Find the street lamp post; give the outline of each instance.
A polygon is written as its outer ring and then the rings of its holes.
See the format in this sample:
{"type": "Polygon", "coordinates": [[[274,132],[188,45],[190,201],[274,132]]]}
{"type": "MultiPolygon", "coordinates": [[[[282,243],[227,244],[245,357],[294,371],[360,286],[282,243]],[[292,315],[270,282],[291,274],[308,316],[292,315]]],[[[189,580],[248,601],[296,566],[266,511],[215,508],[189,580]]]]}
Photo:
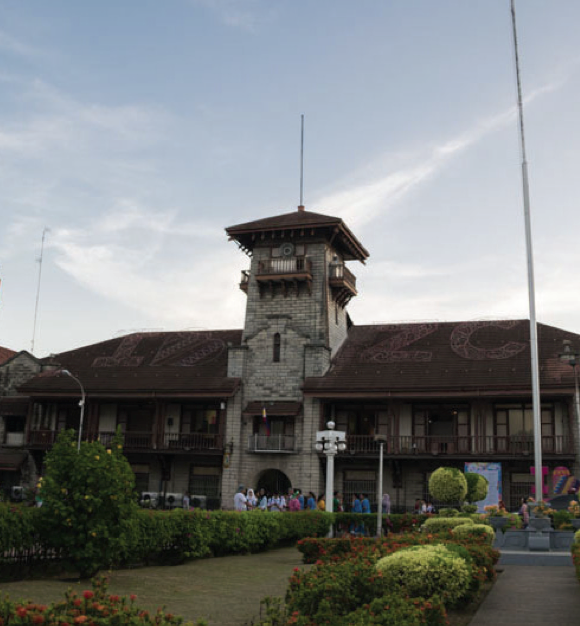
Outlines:
{"type": "Polygon", "coordinates": [[[80,411],[80,416],[78,438],[77,451],[80,452],[80,448],[82,433],[84,416],[84,412],[86,395],[84,388],[80,380],[75,376],[68,370],[62,369],[57,373],[67,376],[75,381],[79,385],[81,392],[81,400],[79,401],[80,411]]]}
{"type": "Polygon", "coordinates": [[[377,496],[377,538],[380,538],[382,534],[382,502],[383,480],[383,449],[388,437],[383,434],[377,434],[374,438],[375,442],[379,443],[379,476],[377,496]]]}
{"type": "Polygon", "coordinates": [[[580,477],[580,395],[578,375],[577,365],[580,360],[580,353],[572,351],[571,340],[563,340],[563,352],[559,355],[562,362],[569,364],[573,368],[575,387],[575,401],[574,399],[576,428],[575,437],[575,464],[574,473],[577,479],[580,477]]]}
{"type": "MultiPolygon", "coordinates": [[[[346,433],[343,431],[336,431],[334,422],[330,420],[327,424],[327,430],[319,431],[316,434],[316,440],[315,449],[319,452],[324,452],[327,460],[326,475],[326,493],[325,497],[326,511],[333,512],[334,473],[334,458],[339,451],[346,451],[346,433]]],[[[328,535],[332,536],[332,529],[328,535]]]]}

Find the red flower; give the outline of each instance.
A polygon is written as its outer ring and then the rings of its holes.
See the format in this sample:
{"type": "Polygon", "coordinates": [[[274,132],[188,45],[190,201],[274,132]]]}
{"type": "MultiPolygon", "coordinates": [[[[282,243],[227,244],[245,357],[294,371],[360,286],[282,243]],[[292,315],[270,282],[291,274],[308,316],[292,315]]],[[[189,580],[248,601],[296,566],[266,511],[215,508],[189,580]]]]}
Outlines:
{"type": "Polygon", "coordinates": [[[135,594],[131,594],[130,596],[130,600],[133,601],[135,601],[137,597],[135,594]]]}
{"type": "Polygon", "coordinates": [[[19,617],[23,618],[27,616],[27,611],[25,608],[21,607],[19,608],[18,608],[16,612],[19,617]]]}
{"type": "Polygon", "coordinates": [[[44,623],[45,619],[43,615],[37,614],[38,615],[34,615],[32,619],[33,624],[40,624],[44,623]]]}
{"type": "Polygon", "coordinates": [[[84,615],[83,615],[76,617],[74,621],[77,624],[81,624],[87,621],[88,617],[84,615]]]}
{"type": "Polygon", "coordinates": [[[93,592],[89,590],[85,590],[83,593],[83,597],[86,599],[90,599],[94,597],[94,592],[93,592]]]}
{"type": "Polygon", "coordinates": [[[80,599],[75,599],[73,602],[74,606],[80,606],[82,602],[80,599]]]}

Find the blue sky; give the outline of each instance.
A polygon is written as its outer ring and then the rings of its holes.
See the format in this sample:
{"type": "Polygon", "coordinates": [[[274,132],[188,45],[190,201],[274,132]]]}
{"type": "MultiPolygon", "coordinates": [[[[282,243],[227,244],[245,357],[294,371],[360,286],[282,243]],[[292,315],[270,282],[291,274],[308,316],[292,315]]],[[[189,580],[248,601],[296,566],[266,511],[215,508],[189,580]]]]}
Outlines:
{"type": "MultiPolygon", "coordinates": [[[[372,254],[366,266],[352,263],[360,294],[348,307],[355,323],[528,317],[527,281],[509,0],[404,0],[346,2],[341,0],[133,0],[100,2],[0,0],[0,346],[30,350],[42,230],[48,227],[34,353],[41,356],[142,329],[242,328],[246,298],[236,285],[249,260],[224,235],[225,226],[294,210],[299,202],[300,115],[305,114],[305,202],[307,210],[341,216],[372,254]]],[[[580,310],[578,177],[580,73],[580,4],[575,0],[519,0],[517,7],[530,178],[538,320],[580,333],[580,310]]]]}

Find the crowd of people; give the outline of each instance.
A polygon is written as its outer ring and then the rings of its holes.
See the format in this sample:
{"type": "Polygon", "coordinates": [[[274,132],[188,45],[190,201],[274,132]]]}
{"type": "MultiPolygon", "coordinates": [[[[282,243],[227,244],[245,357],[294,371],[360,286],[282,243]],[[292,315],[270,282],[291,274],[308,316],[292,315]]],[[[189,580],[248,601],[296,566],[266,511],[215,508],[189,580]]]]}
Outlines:
{"type": "MultiPolygon", "coordinates": [[[[307,510],[305,511],[323,511],[327,509],[324,495],[317,496],[311,491],[304,495],[300,489],[289,488],[286,494],[274,491],[269,494],[264,488],[257,490],[251,488],[247,489],[241,484],[234,498],[234,510],[239,511],[256,510],[278,512],[307,510]]],[[[371,505],[367,494],[362,493],[353,495],[348,511],[355,513],[371,513],[371,505]]],[[[346,511],[341,492],[335,491],[333,497],[332,510],[337,513],[346,511]]],[[[390,496],[384,493],[381,504],[383,513],[390,514],[390,496]]]]}

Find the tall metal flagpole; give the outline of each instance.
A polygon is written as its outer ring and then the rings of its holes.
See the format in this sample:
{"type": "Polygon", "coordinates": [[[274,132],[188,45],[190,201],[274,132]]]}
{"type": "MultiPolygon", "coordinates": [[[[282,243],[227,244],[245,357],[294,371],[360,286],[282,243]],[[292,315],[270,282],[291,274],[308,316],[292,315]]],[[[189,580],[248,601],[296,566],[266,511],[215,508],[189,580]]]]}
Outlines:
{"type": "Polygon", "coordinates": [[[299,209],[304,211],[303,188],[303,175],[304,153],[304,113],[301,116],[301,139],[300,162],[300,200],[299,209]]]}
{"type": "Polygon", "coordinates": [[[42,232],[41,251],[40,256],[37,260],[39,266],[37,286],[35,306],[34,314],[33,331],[31,343],[31,353],[34,353],[35,338],[36,334],[37,317],[39,302],[42,270],[43,256],[44,245],[46,234],[47,232],[51,232],[49,228],[45,227],[42,232]]]}
{"type": "Polygon", "coordinates": [[[519,63],[515,6],[515,0],[511,0],[511,11],[517,85],[517,92],[519,123],[519,131],[522,155],[522,178],[528,275],[528,284],[530,319],[530,341],[534,436],[534,459],[536,500],[543,499],[542,455],[541,436],[541,409],[539,375],[538,347],[535,296],[533,254],[532,241],[528,173],[525,144],[522,95],[519,63]]]}

